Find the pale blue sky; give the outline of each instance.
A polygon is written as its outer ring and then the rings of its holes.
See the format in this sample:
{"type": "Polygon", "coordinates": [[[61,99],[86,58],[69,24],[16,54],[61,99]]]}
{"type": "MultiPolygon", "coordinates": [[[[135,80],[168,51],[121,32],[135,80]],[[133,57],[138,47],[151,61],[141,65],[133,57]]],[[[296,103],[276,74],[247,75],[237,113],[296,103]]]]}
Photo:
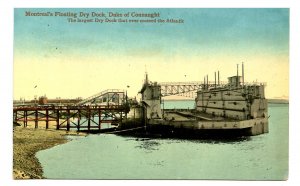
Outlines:
{"type": "MultiPolygon", "coordinates": [[[[142,9],[143,12],[160,12],[160,18],[181,18],[185,20],[184,24],[153,24],[149,23],[139,24],[99,24],[95,23],[91,24],[72,24],[67,22],[65,17],[25,17],[24,14],[29,9],[15,9],[15,41],[16,53],[20,47],[24,53],[24,48],[34,53],[41,52],[40,55],[54,52],[52,50],[58,48],[58,52],[80,52],[88,55],[89,52],[102,51],[109,55],[116,52],[126,55],[129,51],[133,53],[142,49],[155,51],[159,50],[166,55],[181,51],[190,55],[198,55],[204,52],[209,52],[213,53],[225,50],[240,52],[250,51],[254,53],[259,50],[270,53],[288,53],[289,47],[289,10],[287,9],[142,9]]],[[[59,11],[72,12],[97,12],[101,11],[108,12],[129,12],[134,11],[141,12],[141,9],[50,9],[51,12],[59,11]]],[[[32,12],[46,12],[42,9],[31,9],[32,12]]]]}

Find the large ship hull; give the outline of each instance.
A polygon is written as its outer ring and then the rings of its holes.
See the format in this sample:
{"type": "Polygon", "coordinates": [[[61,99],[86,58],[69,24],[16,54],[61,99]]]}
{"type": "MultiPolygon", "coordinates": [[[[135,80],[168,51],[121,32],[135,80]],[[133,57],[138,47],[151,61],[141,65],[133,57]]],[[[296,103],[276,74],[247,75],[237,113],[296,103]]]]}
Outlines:
{"type": "Polygon", "coordinates": [[[229,133],[233,133],[243,135],[257,135],[269,132],[268,123],[268,118],[257,118],[255,119],[244,120],[238,121],[198,121],[194,119],[178,120],[167,120],[153,119],[149,120],[147,126],[149,129],[160,130],[170,130],[171,132],[180,131],[201,133],[224,134],[229,133]]]}

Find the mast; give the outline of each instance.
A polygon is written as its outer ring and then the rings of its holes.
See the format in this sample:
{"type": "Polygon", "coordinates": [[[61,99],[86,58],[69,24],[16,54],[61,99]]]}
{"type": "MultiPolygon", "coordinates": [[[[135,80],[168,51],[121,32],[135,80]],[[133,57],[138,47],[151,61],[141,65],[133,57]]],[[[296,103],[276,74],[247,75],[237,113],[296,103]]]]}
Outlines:
{"type": "Polygon", "coordinates": [[[219,75],[219,70],[218,72],[218,86],[220,86],[220,82],[219,75]]]}
{"type": "Polygon", "coordinates": [[[237,88],[239,84],[239,76],[238,67],[239,65],[237,63],[237,71],[236,84],[237,88]]]}
{"type": "Polygon", "coordinates": [[[208,74],[207,76],[207,80],[206,78],[207,82],[207,91],[209,87],[208,82],[208,74]]]}
{"type": "Polygon", "coordinates": [[[242,61],[242,84],[244,87],[244,65],[242,61]]]}

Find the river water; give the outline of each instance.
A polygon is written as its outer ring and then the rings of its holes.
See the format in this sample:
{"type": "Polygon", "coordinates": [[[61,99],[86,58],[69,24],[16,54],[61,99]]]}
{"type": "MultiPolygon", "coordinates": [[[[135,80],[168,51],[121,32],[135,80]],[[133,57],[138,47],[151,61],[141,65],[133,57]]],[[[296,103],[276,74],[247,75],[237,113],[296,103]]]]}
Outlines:
{"type": "MultiPolygon", "coordinates": [[[[71,142],[38,152],[36,156],[39,160],[43,168],[45,177],[55,179],[219,179],[242,180],[283,180],[288,178],[288,115],[289,109],[288,104],[269,104],[269,133],[256,136],[246,137],[241,137],[237,139],[183,139],[128,137],[111,134],[95,134],[84,137],[70,136],[71,142]]],[[[193,102],[185,101],[185,103],[174,101],[165,102],[164,108],[182,108],[182,104],[192,109],[193,102]]]]}

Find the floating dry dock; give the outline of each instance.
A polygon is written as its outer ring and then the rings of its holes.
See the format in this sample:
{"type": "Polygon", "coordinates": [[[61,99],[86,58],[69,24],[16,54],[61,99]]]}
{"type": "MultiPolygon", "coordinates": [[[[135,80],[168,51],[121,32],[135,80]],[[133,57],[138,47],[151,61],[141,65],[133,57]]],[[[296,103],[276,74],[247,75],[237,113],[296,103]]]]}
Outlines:
{"type": "Polygon", "coordinates": [[[161,109],[161,85],[155,82],[153,83],[149,82],[147,75],[142,89],[141,88],[142,102],[145,109],[146,122],[149,128],[168,128],[171,130],[181,130],[185,129],[201,131],[223,131],[230,130],[241,131],[248,135],[256,135],[266,133],[268,132],[268,104],[264,94],[265,84],[263,83],[244,83],[244,66],[242,66],[242,76],[239,76],[237,67],[237,75],[228,78],[228,82],[225,84],[220,84],[219,75],[218,71],[218,77],[215,72],[215,81],[211,82],[208,81],[208,76],[205,77],[200,89],[197,92],[197,96],[195,99],[195,109],[186,111],[166,110],[161,109]]]}

